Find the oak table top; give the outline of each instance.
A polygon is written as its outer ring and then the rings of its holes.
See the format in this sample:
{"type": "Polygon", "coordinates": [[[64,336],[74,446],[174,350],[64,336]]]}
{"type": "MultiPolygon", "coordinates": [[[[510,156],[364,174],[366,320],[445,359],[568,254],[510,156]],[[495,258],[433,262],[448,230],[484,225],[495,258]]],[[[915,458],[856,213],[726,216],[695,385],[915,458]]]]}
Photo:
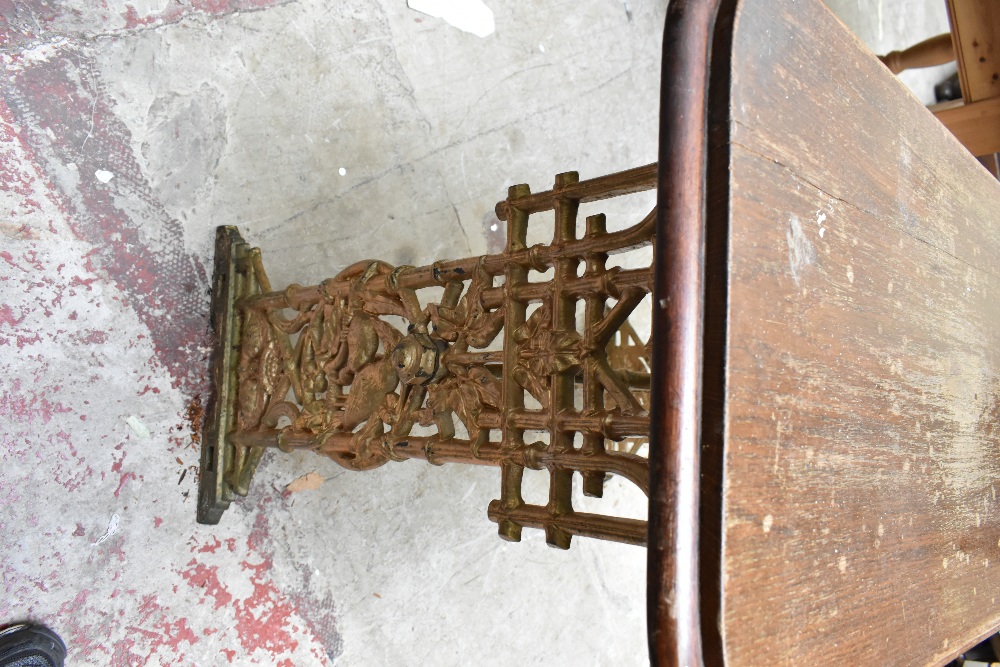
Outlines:
{"type": "Polygon", "coordinates": [[[941,664],[1000,627],[1000,299],[1000,185],[818,0],[674,1],[668,15],[662,120],[656,338],[654,353],[654,444],[650,517],[650,634],[653,663],[754,665],[941,664]],[[690,89],[702,96],[706,117],[675,119],[685,93],[667,77],[679,70],[696,73],[690,89]],[[699,11],[706,12],[702,33],[714,35],[710,54],[682,43],[699,11]],[[692,289],[669,282],[680,274],[698,282],[692,289]],[[701,121],[701,143],[689,136],[701,121]],[[696,192],[676,194],[682,182],[696,192]],[[696,80],[707,66],[707,83],[696,80]]]}

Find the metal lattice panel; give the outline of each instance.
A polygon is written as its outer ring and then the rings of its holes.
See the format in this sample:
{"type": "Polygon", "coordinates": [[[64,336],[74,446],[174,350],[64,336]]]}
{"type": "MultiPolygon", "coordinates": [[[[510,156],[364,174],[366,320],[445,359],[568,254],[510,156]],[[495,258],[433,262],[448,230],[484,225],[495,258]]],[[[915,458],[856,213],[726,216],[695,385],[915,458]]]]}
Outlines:
{"type": "Polygon", "coordinates": [[[579,472],[587,496],[601,497],[608,473],[626,478],[648,496],[648,467],[637,451],[648,441],[649,346],[641,341],[627,320],[652,290],[652,268],[607,268],[608,256],[652,245],[655,211],[626,229],[608,233],[604,214],[588,216],[579,230],[579,204],[653,188],[656,167],[650,166],[582,183],[575,172],[558,175],[553,191],[532,195],[526,185],[513,186],[496,213],[507,222],[507,243],[502,253],[417,267],[395,267],[380,261],[360,261],[320,285],[272,291],[257,249],[248,248],[233,228],[220,229],[213,313],[221,347],[216,352],[216,387],[204,454],[200,519],[214,523],[234,495],[245,495],[264,448],[311,449],[352,470],[368,470],[391,461],[422,459],[434,464],[457,463],[500,466],[501,496],[490,504],[489,514],[504,539],[519,540],[524,526],[544,529],[548,544],[567,549],[574,534],[645,545],[646,521],[573,511],[572,479],[579,472]],[[521,492],[525,468],[548,471],[549,495],[546,505],[527,504],[521,492]],[[554,228],[551,243],[527,246],[532,214],[554,210],[554,228]]]}

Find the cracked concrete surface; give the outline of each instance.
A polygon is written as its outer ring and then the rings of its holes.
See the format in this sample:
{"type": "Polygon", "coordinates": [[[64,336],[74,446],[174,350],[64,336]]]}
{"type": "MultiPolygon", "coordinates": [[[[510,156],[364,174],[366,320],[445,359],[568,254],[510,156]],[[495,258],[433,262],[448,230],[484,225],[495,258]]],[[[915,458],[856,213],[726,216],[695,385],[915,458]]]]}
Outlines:
{"type": "Polygon", "coordinates": [[[0,407],[5,597],[0,605],[0,622],[30,617],[50,624],[67,640],[73,665],[236,664],[289,665],[639,664],[645,661],[642,549],[578,539],[570,553],[554,552],[531,530],[520,545],[503,543],[484,514],[499,485],[496,471],[395,464],[370,473],[348,473],[313,455],[268,456],[247,500],[235,504],[217,528],[193,523],[198,450],[191,433],[207,390],[207,276],[214,226],[233,223],[262,248],[275,285],[316,282],[367,256],[407,265],[486,252],[493,205],[515,181],[546,190],[556,172],[575,168],[588,177],[654,160],[662,3],[641,3],[589,2],[546,7],[493,3],[498,32],[483,40],[393,2],[182,2],[154,0],[98,7],[90,3],[19,2],[4,6],[1,201],[5,208],[0,269],[0,407]],[[317,489],[285,494],[286,484],[313,470],[327,480],[317,489]]]}
{"type": "Polygon", "coordinates": [[[513,182],[547,190],[557,172],[575,169],[585,178],[654,161],[663,0],[591,0],[555,3],[488,2],[496,17],[496,33],[483,40],[407,8],[405,1],[141,0],[0,1],[0,58],[3,64],[0,135],[0,487],[0,563],[6,594],[0,602],[0,624],[26,618],[47,622],[68,641],[71,664],[113,665],[551,665],[625,665],[646,663],[643,549],[581,539],[566,553],[548,549],[538,531],[526,531],[523,544],[500,542],[485,509],[499,489],[496,471],[395,463],[369,473],[349,473],[309,453],[266,457],[248,498],[235,504],[217,528],[194,524],[198,448],[192,435],[207,391],[207,293],[214,226],[233,223],[262,250],[274,284],[314,283],[365,257],[406,265],[484,252],[503,236],[491,209],[513,182]],[[326,480],[318,489],[286,494],[286,484],[314,470],[326,480]]]}

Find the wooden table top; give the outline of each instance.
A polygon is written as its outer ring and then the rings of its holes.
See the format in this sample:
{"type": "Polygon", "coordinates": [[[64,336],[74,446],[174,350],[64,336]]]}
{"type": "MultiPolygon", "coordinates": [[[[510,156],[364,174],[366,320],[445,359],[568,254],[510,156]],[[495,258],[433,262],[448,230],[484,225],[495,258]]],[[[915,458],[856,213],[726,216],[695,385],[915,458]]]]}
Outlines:
{"type": "Polygon", "coordinates": [[[674,1],[668,14],[661,161],[656,330],[655,350],[653,479],[650,515],[650,639],[653,664],[942,664],[1000,627],[1000,226],[1000,185],[818,0],[674,1]],[[699,118],[671,118],[688,98],[669,73],[695,72],[691,90],[702,95],[701,144],[689,135],[699,118]],[[697,40],[696,20],[715,38],[706,84],[696,79],[706,64],[684,39],[697,40]],[[698,282],[694,288],[669,282],[685,275],[698,282]]]}

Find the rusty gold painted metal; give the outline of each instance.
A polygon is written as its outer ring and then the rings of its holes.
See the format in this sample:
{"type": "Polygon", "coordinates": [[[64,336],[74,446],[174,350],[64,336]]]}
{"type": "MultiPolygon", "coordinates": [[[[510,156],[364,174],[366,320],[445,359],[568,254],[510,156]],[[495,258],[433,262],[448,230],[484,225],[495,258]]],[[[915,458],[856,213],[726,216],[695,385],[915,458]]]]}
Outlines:
{"type": "Polygon", "coordinates": [[[209,409],[202,455],[198,520],[216,524],[235,496],[244,496],[265,449],[310,449],[351,470],[365,471],[396,460],[422,459],[433,464],[460,463],[500,467],[500,495],[487,509],[502,538],[519,541],[523,527],[542,528],[550,545],[567,549],[574,534],[641,545],[646,544],[646,521],[574,510],[572,495],[574,474],[581,474],[583,494],[601,498],[608,474],[619,475],[649,496],[648,465],[641,453],[649,438],[650,350],[627,321],[652,290],[652,264],[637,268],[608,267],[609,256],[652,245],[656,210],[621,231],[608,232],[604,214],[589,216],[578,230],[579,204],[651,189],[657,184],[655,164],[585,182],[574,172],[557,175],[553,190],[532,195],[527,185],[512,186],[496,212],[507,224],[506,248],[501,253],[414,267],[362,260],[318,285],[272,291],[258,250],[248,246],[234,227],[218,228],[212,310],[216,344],[213,366],[215,391],[209,409]],[[521,495],[524,469],[546,470],[550,478],[547,505],[528,504],[521,495]],[[552,243],[527,246],[530,215],[554,211],[552,243]]]}

